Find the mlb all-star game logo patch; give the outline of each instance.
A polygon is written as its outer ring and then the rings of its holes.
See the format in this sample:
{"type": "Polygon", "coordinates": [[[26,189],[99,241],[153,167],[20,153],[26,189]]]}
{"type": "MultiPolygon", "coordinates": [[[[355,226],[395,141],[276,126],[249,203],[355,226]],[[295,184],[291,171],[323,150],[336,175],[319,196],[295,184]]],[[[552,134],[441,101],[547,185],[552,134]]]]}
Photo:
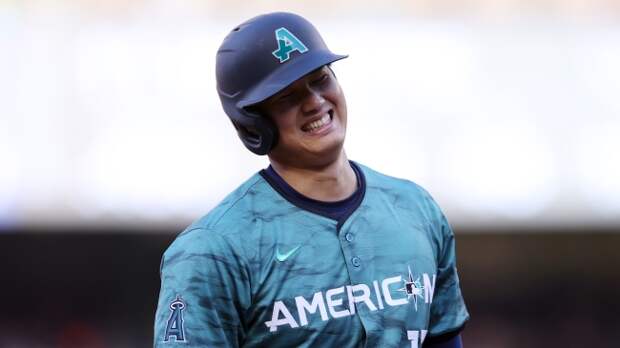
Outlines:
{"type": "MultiPolygon", "coordinates": [[[[416,312],[418,309],[418,299],[424,300],[425,298],[424,292],[425,288],[420,280],[420,276],[414,277],[411,270],[411,267],[408,266],[408,277],[402,280],[404,287],[397,290],[406,293],[408,302],[412,298],[416,312]]],[[[428,300],[425,301],[428,303],[428,300]]],[[[428,290],[427,293],[428,296],[428,290]]],[[[432,293],[431,296],[432,299],[432,293]]]]}
{"type": "Polygon", "coordinates": [[[171,302],[169,307],[171,311],[170,316],[167,322],[164,339],[165,342],[169,342],[171,338],[178,342],[185,342],[185,335],[183,323],[183,312],[186,307],[186,305],[182,298],[178,294],[175,299],[171,302]]]}

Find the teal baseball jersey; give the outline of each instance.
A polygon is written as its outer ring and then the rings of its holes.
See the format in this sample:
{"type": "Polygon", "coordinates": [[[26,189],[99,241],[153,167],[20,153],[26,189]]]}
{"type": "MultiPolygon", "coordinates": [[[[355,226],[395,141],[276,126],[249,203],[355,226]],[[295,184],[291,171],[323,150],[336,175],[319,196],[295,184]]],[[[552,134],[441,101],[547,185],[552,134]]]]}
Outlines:
{"type": "Polygon", "coordinates": [[[393,178],[352,162],[358,174],[360,199],[346,216],[338,221],[325,217],[284,193],[258,173],[233,192],[208,214],[195,222],[179,235],[163,255],[161,267],[161,287],[155,321],[154,347],[421,347],[423,343],[435,337],[459,331],[469,318],[460,289],[456,267],[454,235],[439,207],[425,190],[410,181],[393,178]]]}

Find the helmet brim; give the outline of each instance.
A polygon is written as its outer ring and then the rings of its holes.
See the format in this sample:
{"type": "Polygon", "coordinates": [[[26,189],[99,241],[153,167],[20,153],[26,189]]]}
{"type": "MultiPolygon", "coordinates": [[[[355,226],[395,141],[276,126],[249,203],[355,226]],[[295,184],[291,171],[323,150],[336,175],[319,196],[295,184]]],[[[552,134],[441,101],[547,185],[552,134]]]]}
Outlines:
{"type": "Polygon", "coordinates": [[[305,53],[286,63],[269,75],[259,83],[251,90],[237,103],[237,107],[242,108],[257,104],[265,100],[284,89],[305,75],[323,66],[348,57],[348,55],[338,55],[326,50],[317,50],[305,53]]]}

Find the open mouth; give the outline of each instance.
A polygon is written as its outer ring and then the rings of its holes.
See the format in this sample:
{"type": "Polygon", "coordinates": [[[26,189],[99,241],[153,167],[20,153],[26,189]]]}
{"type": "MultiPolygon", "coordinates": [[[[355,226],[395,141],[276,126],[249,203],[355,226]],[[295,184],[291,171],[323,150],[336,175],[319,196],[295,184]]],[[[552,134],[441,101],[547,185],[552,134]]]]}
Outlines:
{"type": "Polygon", "coordinates": [[[307,123],[302,126],[302,131],[313,134],[313,133],[317,133],[329,126],[332,122],[333,118],[333,110],[329,110],[328,112],[323,115],[320,119],[307,123]]]}

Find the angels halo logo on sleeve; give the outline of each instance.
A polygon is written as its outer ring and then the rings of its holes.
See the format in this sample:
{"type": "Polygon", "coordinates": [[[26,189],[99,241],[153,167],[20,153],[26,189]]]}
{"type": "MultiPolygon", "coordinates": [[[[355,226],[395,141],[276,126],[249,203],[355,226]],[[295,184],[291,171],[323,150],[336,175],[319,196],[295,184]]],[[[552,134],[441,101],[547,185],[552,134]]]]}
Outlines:
{"type": "Polygon", "coordinates": [[[177,295],[175,300],[172,301],[169,307],[171,311],[171,313],[167,323],[164,337],[164,341],[168,342],[172,336],[178,342],[185,342],[185,335],[183,323],[183,310],[185,309],[186,305],[182,298],[177,295]]]}

